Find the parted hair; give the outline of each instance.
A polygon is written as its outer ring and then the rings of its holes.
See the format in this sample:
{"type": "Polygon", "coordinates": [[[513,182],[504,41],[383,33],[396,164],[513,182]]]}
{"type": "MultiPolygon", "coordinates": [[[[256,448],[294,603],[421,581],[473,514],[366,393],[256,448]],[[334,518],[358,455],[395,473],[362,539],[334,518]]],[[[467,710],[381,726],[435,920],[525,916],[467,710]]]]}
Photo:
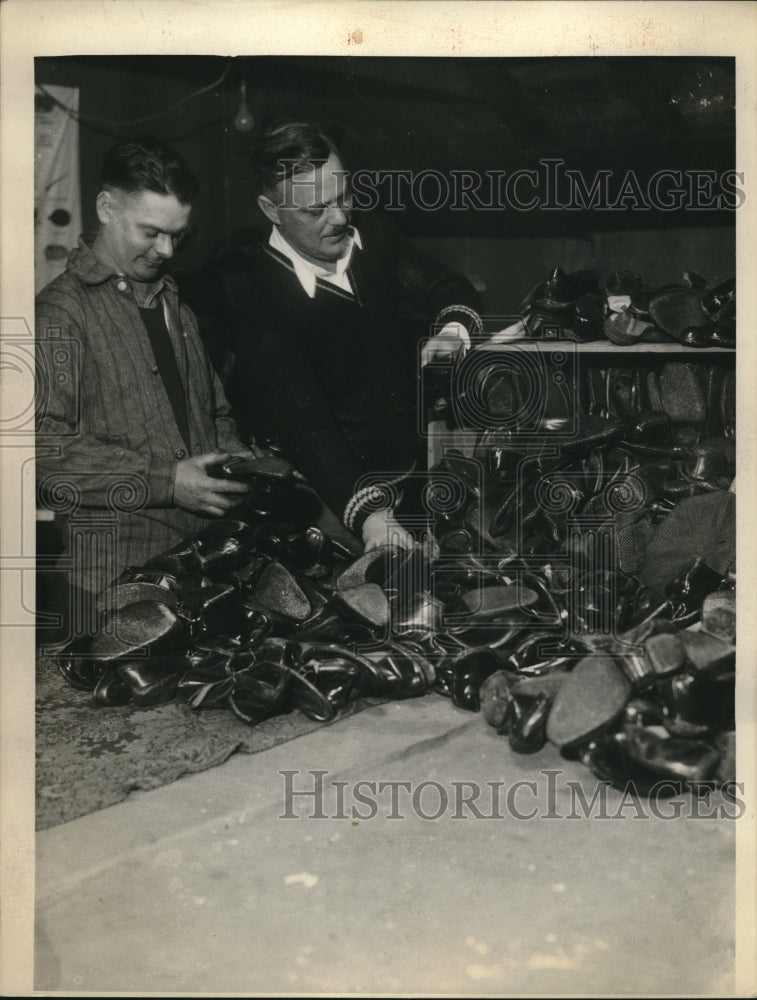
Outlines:
{"type": "Polygon", "coordinates": [[[192,205],[199,195],[200,185],[195,175],[178,152],[150,135],[136,140],[122,142],[113,147],[105,154],[101,175],[101,189],[115,188],[131,193],[145,190],[166,195],[172,195],[183,205],[192,205]]]}
{"type": "Polygon", "coordinates": [[[274,123],[262,133],[255,147],[251,161],[254,176],[262,192],[271,194],[278,183],[295,175],[323,165],[337,150],[331,138],[313,123],[286,120],[274,123]]]}

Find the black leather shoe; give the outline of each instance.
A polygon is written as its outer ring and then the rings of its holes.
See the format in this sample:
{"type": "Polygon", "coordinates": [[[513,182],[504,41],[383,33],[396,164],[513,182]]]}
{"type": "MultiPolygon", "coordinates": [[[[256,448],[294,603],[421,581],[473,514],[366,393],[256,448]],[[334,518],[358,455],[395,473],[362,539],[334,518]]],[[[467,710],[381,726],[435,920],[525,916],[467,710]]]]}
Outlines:
{"type": "Polygon", "coordinates": [[[269,617],[276,626],[292,629],[306,622],[315,610],[301,584],[289,570],[278,561],[272,560],[262,570],[256,580],[251,593],[245,596],[244,603],[247,608],[261,611],[269,617]]]}
{"type": "Polygon", "coordinates": [[[287,556],[293,566],[307,578],[315,580],[324,580],[330,578],[337,562],[338,555],[331,540],[328,535],[316,526],[310,526],[302,531],[290,536],[287,548],[287,556]]]}
{"type": "Polygon", "coordinates": [[[247,608],[242,600],[242,623],[232,632],[224,634],[223,639],[236,647],[249,648],[254,648],[273,633],[273,623],[268,615],[259,610],[247,608]]]}
{"type": "Polygon", "coordinates": [[[625,652],[617,656],[617,661],[635,692],[644,693],[654,687],[658,676],[650,659],[645,653],[638,653],[625,652]]]}
{"type": "Polygon", "coordinates": [[[702,607],[701,624],[702,631],[717,637],[728,643],[736,643],[736,596],[734,590],[720,589],[711,593],[705,597],[702,607]]]}
{"type": "Polygon", "coordinates": [[[614,659],[610,657],[595,655],[584,658],[572,670],[556,694],[547,722],[547,738],[563,751],[572,752],[607,730],[618,720],[631,695],[631,685],[614,659]]]}
{"type": "Polygon", "coordinates": [[[121,676],[115,664],[109,664],[95,687],[93,694],[93,703],[99,707],[106,707],[121,706],[131,704],[133,700],[133,692],[131,687],[121,676]]]}
{"type": "Polygon", "coordinates": [[[314,721],[327,722],[335,718],[338,713],[338,707],[307,677],[298,671],[291,670],[289,694],[293,704],[297,708],[306,716],[314,721]]]}
{"type": "Polygon", "coordinates": [[[524,630],[522,639],[511,648],[505,659],[505,667],[516,675],[529,674],[534,675],[547,672],[554,660],[571,660],[576,663],[587,651],[577,639],[564,640],[562,634],[538,629],[524,630]]]}
{"type": "Polygon", "coordinates": [[[701,294],[692,288],[673,286],[659,290],[650,300],[649,313],[655,325],[666,334],[679,342],[683,342],[684,333],[688,328],[700,326],[707,322],[708,317],[703,308],[701,294]]]}
{"type": "Polygon", "coordinates": [[[189,629],[179,615],[165,604],[147,600],[134,602],[118,610],[112,618],[92,640],[90,651],[93,657],[101,661],[110,661],[133,656],[149,650],[154,655],[169,651],[186,650],[189,640],[189,629]]]}
{"type": "Polygon", "coordinates": [[[443,532],[436,531],[440,549],[441,556],[453,556],[469,554],[474,552],[476,548],[476,542],[470,530],[464,527],[457,526],[449,529],[443,532]]]}
{"type": "Polygon", "coordinates": [[[702,631],[683,630],[680,635],[688,662],[697,675],[713,678],[730,672],[735,669],[735,645],[702,631]]]}
{"type": "Polygon", "coordinates": [[[347,589],[335,591],[328,606],[328,611],[333,612],[342,617],[368,626],[372,629],[382,631],[389,627],[390,619],[390,605],[385,593],[378,584],[366,583],[361,585],[347,589]]]}
{"type": "Polygon", "coordinates": [[[267,519],[256,525],[254,531],[254,541],[257,551],[271,559],[280,559],[286,554],[290,538],[297,532],[292,522],[271,519],[267,519]]]}
{"type": "Polygon", "coordinates": [[[386,590],[397,569],[405,560],[405,551],[396,546],[381,546],[366,553],[344,569],[342,573],[337,577],[336,586],[340,591],[368,583],[377,584],[386,590]]]}
{"type": "Polygon", "coordinates": [[[522,694],[512,697],[507,709],[501,731],[507,734],[508,744],[514,752],[524,754],[535,753],[547,743],[546,725],[552,701],[551,697],[545,694],[526,695],[522,694]]]}
{"type": "Polygon", "coordinates": [[[686,651],[678,633],[661,633],[647,638],[645,651],[653,670],[658,677],[666,677],[680,672],[686,664],[686,651]]]}
{"type": "Polygon", "coordinates": [[[604,322],[607,309],[607,299],[601,291],[596,290],[584,293],[576,301],[572,317],[569,321],[569,328],[580,342],[591,342],[603,339],[604,335],[604,322]]]}
{"type": "Polygon", "coordinates": [[[254,551],[254,538],[251,527],[244,522],[231,518],[221,518],[211,522],[195,535],[185,539],[172,548],[148,560],[142,570],[152,575],[161,573],[179,579],[186,574],[199,572],[205,575],[223,575],[247,562],[254,551]]]}
{"type": "Polygon", "coordinates": [[[723,575],[709,567],[702,558],[697,558],[689,567],[664,586],[664,600],[649,611],[646,606],[635,612],[629,623],[629,629],[637,627],[648,617],[662,618],[675,622],[681,627],[686,627],[694,623],[700,618],[702,605],[706,596],[719,588],[723,581],[723,575]]]}
{"type": "Polygon", "coordinates": [[[396,637],[413,637],[433,635],[442,630],[445,607],[443,603],[429,592],[421,592],[414,595],[411,602],[405,607],[397,600],[391,609],[392,631],[396,637]]]}
{"type": "Polygon", "coordinates": [[[675,780],[665,779],[630,756],[628,745],[628,737],[624,731],[605,733],[582,750],[580,757],[581,761],[595,776],[617,790],[641,798],[665,799],[681,794],[683,790],[683,782],[675,780]]]}
{"type": "Polygon", "coordinates": [[[255,539],[253,529],[243,521],[228,518],[213,521],[193,538],[191,543],[196,567],[201,574],[215,578],[228,575],[231,570],[244,566],[255,552],[255,539]]]}
{"type": "Polygon", "coordinates": [[[483,649],[490,649],[502,652],[509,650],[526,636],[533,625],[524,612],[514,611],[500,619],[477,626],[467,627],[454,627],[445,625],[445,631],[433,637],[443,646],[441,654],[460,655],[461,652],[470,653],[483,649]]]}
{"type": "Polygon", "coordinates": [[[148,583],[158,586],[171,592],[176,592],[178,585],[178,577],[161,570],[150,568],[147,563],[141,567],[127,567],[112,586],[116,588],[129,583],[148,583]]]}
{"type": "Polygon", "coordinates": [[[676,503],[683,499],[700,495],[711,490],[709,486],[702,482],[694,482],[683,479],[676,480],[668,480],[663,484],[662,495],[665,499],[672,501],[676,503]]]}
{"type": "Polygon", "coordinates": [[[329,642],[359,651],[375,649],[378,641],[375,630],[372,626],[356,621],[348,621],[337,615],[328,615],[296,630],[296,637],[298,641],[329,642]]]}
{"type": "Polygon", "coordinates": [[[678,338],[684,346],[695,348],[706,348],[714,346],[712,342],[713,324],[709,323],[703,323],[699,325],[688,326],[681,330],[678,338]]]}
{"type": "Polygon", "coordinates": [[[210,650],[202,656],[188,656],[189,667],[178,681],[177,694],[193,709],[222,707],[226,704],[228,697],[235,685],[233,665],[236,653],[226,650],[210,650]]]}
{"type": "Polygon", "coordinates": [[[515,677],[510,671],[500,668],[487,676],[480,686],[479,691],[480,710],[486,722],[498,730],[503,726],[512,696],[511,690],[515,677]]]}
{"type": "Polygon", "coordinates": [[[66,681],[73,687],[79,690],[93,692],[106,670],[106,664],[91,654],[91,637],[87,636],[72,641],[56,654],[55,661],[57,668],[66,681]]]}
{"type": "Polygon", "coordinates": [[[723,675],[722,679],[699,676],[690,669],[660,680],[657,687],[665,707],[665,727],[672,735],[688,738],[696,738],[714,733],[728,725],[734,713],[734,692],[733,675],[723,675]]]}
{"type": "Polygon", "coordinates": [[[329,702],[335,710],[342,708],[350,701],[360,696],[371,684],[374,674],[369,665],[365,663],[351,651],[329,644],[308,643],[302,644],[292,642],[287,655],[289,666],[316,688],[329,702]]]}
{"type": "Polygon", "coordinates": [[[457,658],[451,666],[452,679],[451,692],[453,703],[459,707],[472,711],[479,711],[481,706],[480,695],[480,689],[485,680],[493,673],[502,669],[504,660],[492,649],[481,649],[463,655],[457,658]]]}
{"type": "Polygon", "coordinates": [[[547,277],[534,286],[520,304],[520,312],[536,307],[547,310],[558,310],[573,306],[582,295],[597,291],[599,284],[599,273],[590,269],[583,269],[572,272],[566,272],[557,264],[547,277]]]}
{"type": "Polygon", "coordinates": [[[613,630],[617,633],[624,631],[631,616],[631,610],[635,605],[639,588],[638,581],[620,572],[597,571],[583,575],[578,581],[571,610],[573,617],[573,629],[579,632],[586,631],[591,633],[602,632],[606,633],[613,630]]]}
{"type": "Polygon", "coordinates": [[[699,617],[704,599],[708,594],[719,587],[723,580],[723,575],[709,567],[702,558],[698,558],[688,569],[666,585],[664,589],[668,604],[670,605],[672,618],[679,621],[694,615],[699,617]]]}
{"type": "Polygon", "coordinates": [[[265,520],[255,530],[255,540],[258,550],[270,558],[277,559],[293,571],[315,580],[330,578],[338,557],[331,539],[318,527],[312,526],[299,530],[289,522],[265,520]]]}
{"type": "Polygon", "coordinates": [[[370,660],[372,675],[366,674],[369,686],[362,693],[372,696],[398,700],[425,695],[436,681],[436,671],[428,660],[420,654],[397,643],[388,644],[381,652],[367,654],[366,659],[370,660]]]}
{"type": "Polygon", "coordinates": [[[665,718],[663,706],[653,695],[631,697],[624,709],[622,719],[622,724],[625,732],[632,726],[664,726],[665,718]]]}
{"type": "Polygon", "coordinates": [[[136,580],[119,582],[98,596],[98,606],[105,614],[112,614],[130,604],[145,600],[164,604],[173,610],[177,607],[177,584],[170,588],[156,582],[136,580]]]}
{"type": "Polygon", "coordinates": [[[259,457],[235,456],[220,464],[209,468],[207,474],[220,478],[231,479],[244,483],[249,487],[249,491],[240,504],[239,510],[259,516],[269,515],[276,512],[293,494],[296,484],[296,479],[292,465],[284,459],[269,455],[259,457]]]}
{"type": "Polygon", "coordinates": [[[232,634],[242,627],[244,619],[244,613],[240,591],[232,583],[216,582],[206,577],[190,575],[181,582],[178,594],[178,613],[187,623],[193,640],[221,634],[232,634]]]}
{"type": "Polygon", "coordinates": [[[478,589],[469,591],[461,596],[461,600],[467,614],[466,624],[481,624],[494,621],[501,621],[513,612],[522,612],[537,605],[539,595],[531,588],[515,583],[484,586],[478,589]]]}
{"type": "Polygon", "coordinates": [[[454,680],[454,660],[459,653],[454,655],[450,654],[446,658],[442,658],[436,665],[436,674],[434,686],[435,692],[443,696],[451,699],[452,695],[452,688],[454,680]]]}
{"type": "Polygon", "coordinates": [[[724,438],[704,437],[692,447],[690,455],[681,463],[681,477],[689,481],[702,482],[712,489],[711,483],[721,488],[728,488],[735,469],[735,451],[733,443],[724,438]]]}
{"type": "Polygon", "coordinates": [[[627,748],[629,758],[638,764],[661,777],[681,781],[687,784],[698,784],[712,778],[716,771],[720,760],[720,754],[713,746],[706,742],[660,735],[651,729],[639,727],[627,731],[627,748]]]}
{"type": "Polygon", "coordinates": [[[170,702],[175,698],[179,681],[187,668],[186,658],[182,656],[169,655],[160,657],[152,657],[142,660],[127,660],[120,662],[117,667],[119,676],[131,689],[133,704],[140,707],[149,707],[170,702]]]}
{"type": "Polygon", "coordinates": [[[702,305],[707,314],[713,318],[718,317],[723,309],[732,303],[735,303],[736,291],[736,285],[735,278],[730,278],[711,289],[702,297],[702,305]]]}
{"type": "Polygon", "coordinates": [[[727,323],[715,322],[710,332],[710,346],[719,347],[726,349],[736,349],[736,327],[735,322],[731,323],[727,323]]]}
{"type": "Polygon", "coordinates": [[[608,408],[621,423],[623,442],[636,442],[663,445],[671,439],[671,418],[664,410],[642,409],[633,405],[634,386],[638,383],[638,379],[626,387],[617,369],[609,368],[605,374],[605,392],[608,408]],[[628,392],[628,399],[624,395],[624,389],[628,392]]]}
{"type": "Polygon", "coordinates": [[[166,577],[177,580],[183,577],[186,573],[196,571],[198,567],[195,553],[192,543],[192,539],[185,539],[180,543],[168,550],[148,560],[141,569],[142,574],[148,574],[151,579],[158,577],[166,577]]]}
{"type": "Polygon", "coordinates": [[[418,606],[426,603],[430,591],[431,571],[429,557],[419,546],[403,552],[390,562],[389,574],[382,585],[390,601],[393,617],[411,618],[418,606]]]}
{"type": "Polygon", "coordinates": [[[290,713],[294,707],[294,700],[290,697],[292,680],[296,673],[282,664],[264,660],[254,663],[234,673],[234,685],[228,696],[228,704],[234,714],[249,725],[253,725],[275,716],[290,713]]]}

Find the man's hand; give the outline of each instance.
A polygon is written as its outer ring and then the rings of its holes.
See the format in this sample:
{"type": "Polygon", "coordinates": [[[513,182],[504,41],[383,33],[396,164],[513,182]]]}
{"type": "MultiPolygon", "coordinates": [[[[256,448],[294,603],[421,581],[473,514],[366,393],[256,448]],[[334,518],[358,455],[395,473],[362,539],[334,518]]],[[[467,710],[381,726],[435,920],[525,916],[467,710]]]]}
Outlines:
{"type": "Polygon", "coordinates": [[[373,512],[367,517],[362,527],[362,536],[365,552],[383,546],[396,546],[407,549],[413,548],[415,544],[413,537],[394,517],[391,510],[386,509],[373,512]]]}
{"type": "Polygon", "coordinates": [[[421,365],[425,366],[431,362],[441,362],[452,358],[459,353],[467,351],[470,344],[470,337],[465,327],[458,322],[452,322],[445,325],[441,331],[430,338],[423,346],[421,356],[421,365]]]}
{"type": "Polygon", "coordinates": [[[213,452],[190,457],[177,462],[174,489],[174,501],[176,505],[194,513],[221,516],[239,504],[249,489],[247,485],[233,480],[211,477],[206,471],[208,467],[226,461],[231,455],[226,452],[213,452]]]}

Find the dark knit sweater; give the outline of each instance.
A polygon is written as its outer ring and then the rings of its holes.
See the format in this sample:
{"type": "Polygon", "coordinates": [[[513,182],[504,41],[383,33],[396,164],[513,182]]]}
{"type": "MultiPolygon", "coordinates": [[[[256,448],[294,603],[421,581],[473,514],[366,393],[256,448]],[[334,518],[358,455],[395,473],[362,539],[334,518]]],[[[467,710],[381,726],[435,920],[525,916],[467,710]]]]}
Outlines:
{"type": "Polygon", "coordinates": [[[472,333],[479,325],[480,301],[467,279],[448,270],[379,221],[360,220],[359,227],[363,249],[355,248],[348,273],[354,292],[352,296],[319,279],[315,299],[309,299],[288,261],[265,243],[249,249],[240,264],[225,272],[233,310],[235,366],[228,387],[235,417],[246,432],[260,440],[273,439],[323,499],[356,532],[372,508],[359,497],[362,477],[374,472],[391,481],[407,473],[425,452],[418,424],[419,354],[421,341],[431,334],[431,324],[460,320],[472,333]]]}

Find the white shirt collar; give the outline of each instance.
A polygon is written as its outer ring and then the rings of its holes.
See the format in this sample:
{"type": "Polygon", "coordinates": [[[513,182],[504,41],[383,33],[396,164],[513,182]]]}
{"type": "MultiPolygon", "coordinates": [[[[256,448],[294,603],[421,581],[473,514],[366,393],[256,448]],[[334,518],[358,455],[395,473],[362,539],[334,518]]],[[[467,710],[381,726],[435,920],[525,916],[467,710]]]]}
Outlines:
{"type": "Polygon", "coordinates": [[[309,297],[314,299],[316,290],[318,278],[331,282],[339,287],[350,290],[349,281],[346,274],[355,247],[362,250],[362,243],[358,230],[352,227],[348,240],[346,252],[336,261],[336,270],[332,272],[305,259],[282,237],[278,226],[274,226],[269,239],[269,245],[288,259],[292,264],[298,280],[309,297]]]}

